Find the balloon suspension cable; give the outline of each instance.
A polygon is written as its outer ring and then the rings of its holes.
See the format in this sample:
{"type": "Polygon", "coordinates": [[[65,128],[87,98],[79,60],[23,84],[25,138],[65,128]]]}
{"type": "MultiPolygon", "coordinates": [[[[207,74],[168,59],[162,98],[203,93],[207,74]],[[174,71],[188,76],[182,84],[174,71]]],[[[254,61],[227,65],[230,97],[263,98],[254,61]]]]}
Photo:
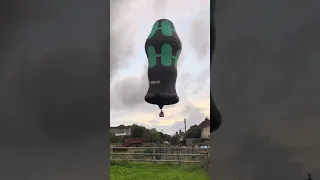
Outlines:
{"type": "Polygon", "coordinates": [[[158,104],[159,109],[162,110],[162,109],[164,105],[158,104]]]}

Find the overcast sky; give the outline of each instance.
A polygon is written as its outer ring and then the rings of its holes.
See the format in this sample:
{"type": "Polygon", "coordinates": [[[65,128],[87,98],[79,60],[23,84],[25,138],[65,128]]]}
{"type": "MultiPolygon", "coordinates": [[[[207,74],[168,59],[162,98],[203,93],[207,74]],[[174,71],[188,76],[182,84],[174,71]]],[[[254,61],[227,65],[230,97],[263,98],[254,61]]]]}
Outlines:
{"type": "Polygon", "coordinates": [[[178,0],[172,1],[166,0],[160,1],[136,0],[130,1],[111,1],[111,90],[110,94],[111,98],[111,116],[110,120],[111,126],[138,124],[151,128],[155,128],[159,131],[163,128],[163,132],[171,134],[184,127],[182,122],[185,117],[187,120],[187,128],[192,125],[199,124],[204,120],[206,116],[210,117],[210,101],[209,97],[210,93],[209,86],[210,81],[209,60],[210,16],[209,0],[196,1],[192,0],[178,0]],[[144,44],[148,36],[155,21],[162,18],[166,18],[172,21],[175,25],[183,47],[182,53],[179,59],[178,66],[177,92],[180,98],[179,104],[164,107],[165,118],[158,119],[159,110],[158,107],[147,103],[143,100],[148,88],[147,69],[147,58],[145,53],[144,44]]]}

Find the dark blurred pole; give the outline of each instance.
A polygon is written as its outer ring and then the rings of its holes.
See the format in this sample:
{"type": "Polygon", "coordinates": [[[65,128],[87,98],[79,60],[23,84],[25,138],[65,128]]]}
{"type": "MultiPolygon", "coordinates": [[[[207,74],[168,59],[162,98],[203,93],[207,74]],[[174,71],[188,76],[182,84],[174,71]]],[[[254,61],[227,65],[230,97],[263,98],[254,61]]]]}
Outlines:
{"type": "Polygon", "coordinates": [[[308,177],[307,180],[313,180],[311,177],[311,173],[308,173],[308,177]]]}
{"type": "MultiPolygon", "coordinates": [[[[215,46],[216,40],[216,36],[215,31],[216,33],[215,27],[215,23],[214,19],[215,19],[214,13],[216,1],[215,0],[211,0],[210,7],[210,53],[211,57],[210,58],[210,70],[211,68],[212,60],[214,56],[215,46]]],[[[216,106],[213,100],[212,94],[210,89],[210,129],[210,133],[214,132],[215,131],[220,127],[221,123],[221,116],[220,112],[216,106]]]]}

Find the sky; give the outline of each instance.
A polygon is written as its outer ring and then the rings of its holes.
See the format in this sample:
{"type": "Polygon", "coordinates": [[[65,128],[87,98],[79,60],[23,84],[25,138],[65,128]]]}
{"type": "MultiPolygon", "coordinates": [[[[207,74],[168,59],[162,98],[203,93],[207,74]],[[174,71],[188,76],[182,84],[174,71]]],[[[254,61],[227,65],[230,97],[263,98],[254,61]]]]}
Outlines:
{"type": "Polygon", "coordinates": [[[200,124],[205,118],[210,116],[210,70],[209,51],[210,27],[209,14],[210,16],[209,0],[196,1],[188,0],[180,0],[174,1],[164,0],[160,2],[143,0],[127,1],[111,1],[111,45],[110,49],[111,53],[111,86],[110,90],[111,108],[110,126],[139,124],[149,128],[154,128],[168,134],[172,134],[184,127],[182,122],[185,117],[187,120],[187,129],[191,126],[200,124]],[[178,75],[176,87],[180,100],[178,104],[164,107],[165,118],[158,118],[159,111],[158,107],[147,103],[143,100],[148,88],[147,65],[147,58],[145,52],[144,45],[147,38],[155,21],[162,18],[171,20],[176,27],[178,35],[182,43],[182,53],[179,59],[178,66],[178,75]]]}

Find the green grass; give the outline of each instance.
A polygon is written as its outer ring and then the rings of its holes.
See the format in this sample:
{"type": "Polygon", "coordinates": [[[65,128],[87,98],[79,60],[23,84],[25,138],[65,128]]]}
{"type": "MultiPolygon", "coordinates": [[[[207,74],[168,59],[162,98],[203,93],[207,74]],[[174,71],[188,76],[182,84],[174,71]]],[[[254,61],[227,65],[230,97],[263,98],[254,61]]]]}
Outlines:
{"type": "Polygon", "coordinates": [[[119,164],[110,166],[110,180],[211,180],[207,172],[205,172],[199,168],[194,166],[178,166],[170,164],[164,164],[142,163],[122,163],[124,164],[119,163],[119,164]]]}

